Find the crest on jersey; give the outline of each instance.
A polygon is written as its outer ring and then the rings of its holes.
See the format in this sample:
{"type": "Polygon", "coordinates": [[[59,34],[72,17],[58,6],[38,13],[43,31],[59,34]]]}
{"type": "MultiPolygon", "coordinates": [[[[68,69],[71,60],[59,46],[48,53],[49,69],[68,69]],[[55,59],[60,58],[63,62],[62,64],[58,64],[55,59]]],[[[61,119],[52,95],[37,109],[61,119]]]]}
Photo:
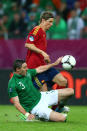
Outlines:
{"type": "Polygon", "coordinates": [[[34,37],[33,36],[29,36],[29,40],[32,41],[34,41],[34,37]]]}
{"type": "Polygon", "coordinates": [[[12,88],[9,88],[9,92],[12,92],[12,88]]]}

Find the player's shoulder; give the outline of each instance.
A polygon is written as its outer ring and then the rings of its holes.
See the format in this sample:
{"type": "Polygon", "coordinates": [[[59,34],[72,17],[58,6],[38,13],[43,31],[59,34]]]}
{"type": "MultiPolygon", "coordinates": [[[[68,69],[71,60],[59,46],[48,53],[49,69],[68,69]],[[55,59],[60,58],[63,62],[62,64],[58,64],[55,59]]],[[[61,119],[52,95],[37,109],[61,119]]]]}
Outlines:
{"type": "Polygon", "coordinates": [[[39,26],[37,26],[33,28],[33,32],[32,33],[34,36],[37,35],[37,32],[38,34],[41,29],[41,27],[39,26]]]}
{"type": "Polygon", "coordinates": [[[28,69],[27,71],[27,75],[29,72],[30,75],[35,74],[36,74],[36,69],[28,69]]]}
{"type": "Polygon", "coordinates": [[[15,80],[13,76],[9,81],[8,83],[9,87],[11,85],[15,85],[15,80]]]}
{"type": "Polygon", "coordinates": [[[35,69],[29,69],[28,68],[27,73],[30,73],[37,70],[35,69]]]}

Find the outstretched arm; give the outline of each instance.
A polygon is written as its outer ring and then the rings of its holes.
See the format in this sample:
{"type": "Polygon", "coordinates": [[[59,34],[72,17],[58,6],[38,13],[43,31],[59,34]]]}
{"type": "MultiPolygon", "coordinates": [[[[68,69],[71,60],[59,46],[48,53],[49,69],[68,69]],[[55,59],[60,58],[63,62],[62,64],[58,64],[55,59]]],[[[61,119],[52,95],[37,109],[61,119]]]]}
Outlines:
{"type": "Polygon", "coordinates": [[[61,61],[63,57],[59,57],[54,63],[42,66],[41,66],[37,68],[36,69],[37,73],[41,73],[49,69],[54,66],[58,65],[61,61]]]}
{"type": "Polygon", "coordinates": [[[14,97],[11,98],[15,107],[23,114],[25,115],[28,120],[31,120],[35,118],[35,116],[25,111],[25,110],[21,105],[19,101],[19,100],[18,96],[14,97]]]}

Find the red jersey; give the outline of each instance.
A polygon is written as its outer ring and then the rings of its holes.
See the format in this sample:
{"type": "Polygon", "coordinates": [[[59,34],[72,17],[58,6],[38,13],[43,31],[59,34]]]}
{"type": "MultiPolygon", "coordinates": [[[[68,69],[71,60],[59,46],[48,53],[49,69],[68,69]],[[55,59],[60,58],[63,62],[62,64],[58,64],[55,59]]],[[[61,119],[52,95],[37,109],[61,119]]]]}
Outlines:
{"type": "Polygon", "coordinates": [[[83,11],[87,6],[87,0],[80,0],[80,6],[83,11]]]}
{"type": "MultiPolygon", "coordinates": [[[[28,34],[28,39],[27,37],[26,43],[33,44],[38,48],[44,51],[45,53],[47,48],[46,34],[40,26],[35,26],[37,27],[34,27],[32,31],[28,34]]],[[[44,57],[40,54],[39,53],[35,53],[35,52],[28,49],[26,59],[26,61],[28,68],[33,69],[31,68],[35,68],[42,65],[46,65],[45,60],[44,62],[44,57]]]]}

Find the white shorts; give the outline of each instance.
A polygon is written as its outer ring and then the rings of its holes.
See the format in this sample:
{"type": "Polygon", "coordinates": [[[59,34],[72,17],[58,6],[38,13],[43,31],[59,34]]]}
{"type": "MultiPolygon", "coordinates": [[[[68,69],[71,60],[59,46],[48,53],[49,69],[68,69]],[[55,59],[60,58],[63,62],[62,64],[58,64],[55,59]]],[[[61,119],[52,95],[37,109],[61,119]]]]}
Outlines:
{"type": "Polygon", "coordinates": [[[48,106],[57,105],[58,103],[58,90],[50,90],[52,91],[42,92],[41,93],[41,98],[39,102],[31,111],[32,114],[36,115],[40,118],[45,118],[43,119],[49,120],[50,114],[52,112],[52,108],[51,110],[48,106]]]}

